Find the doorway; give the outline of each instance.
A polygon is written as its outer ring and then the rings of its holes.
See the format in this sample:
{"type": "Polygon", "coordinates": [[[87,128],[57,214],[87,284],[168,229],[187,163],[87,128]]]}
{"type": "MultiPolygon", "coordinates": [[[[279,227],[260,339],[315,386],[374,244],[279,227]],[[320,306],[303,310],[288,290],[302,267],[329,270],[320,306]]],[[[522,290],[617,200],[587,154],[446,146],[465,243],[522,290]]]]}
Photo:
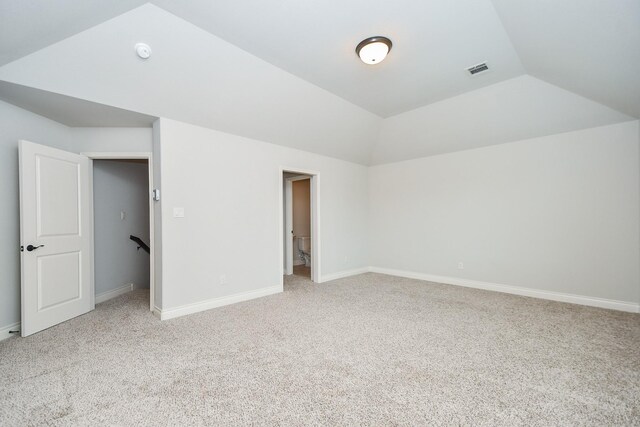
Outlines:
{"type": "Polygon", "coordinates": [[[282,261],[283,275],[289,276],[293,275],[307,278],[314,282],[320,282],[320,247],[319,218],[319,175],[315,172],[283,168],[281,172],[282,204],[281,227],[282,231],[282,261]]]}
{"type": "Polygon", "coordinates": [[[149,310],[153,312],[155,297],[154,262],[154,201],[151,195],[153,188],[153,169],[152,154],[146,152],[140,153],[92,152],[82,154],[90,159],[93,195],[94,287],[96,304],[136,289],[149,289],[149,310]],[[121,271],[114,271],[116,266],[122,266],[121,271]]]}
{"type": "Polygon", "coordinates": [[[95,303],[97,304],[135,290],[139,294],[138,298],[146,298],[150,285],[150,232],[148,159],[98,159],[92,161],[93,182],[94,246],[94,271],[95,303]]]}

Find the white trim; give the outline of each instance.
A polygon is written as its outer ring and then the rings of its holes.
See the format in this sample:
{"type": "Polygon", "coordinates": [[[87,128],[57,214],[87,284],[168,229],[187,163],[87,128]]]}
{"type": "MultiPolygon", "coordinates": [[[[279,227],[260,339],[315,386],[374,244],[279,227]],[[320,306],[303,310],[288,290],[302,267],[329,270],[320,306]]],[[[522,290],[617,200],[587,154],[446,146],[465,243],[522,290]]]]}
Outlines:
{"type": "Polygon", "coordinates": [[[90,280],[91,281],[89,290],[90,306],[90,310],[94,310],[96,302],[95,299],[95,229],[94,193],[94,181],[93,160],[90,158],[88,162],[88,177],[89,181],[88,186],[90,211],[89,216],[90,226],[90,271],[91,269],[90,280]]]}
{"type": "Polygon", "coordinates": [[[153,153],[149,152],[81,152],[80,154],[85,156],[91,159],[98,160],[116,160],[120,159],[124,160],[135,159],[149,159],[153,153]]]}
{"type": "MultiPolygon", "coordinates": [[[[301,175],[299,176],[295,176],[286,178],[286,180],[294,182],[295,181],[299,181],[312,179],[310,175],[301,175]]],[[[295,173],[297,172],[292,172],[295,173]]]]}
{"type": "Polygon", "coordinates": [[[17,333],[15,334],[11,334],[8,332],[15,330],[20,330],[21,323],[19,322],[18,322],[13,324],[0,328],[0,341],[2,341],[11,337],[12,336],[19,336],[21,335],[17,333]]]}
{"type": "Polygon", "coordinates": [[[119,296],[132,291],[136,288],[134,284],[130,283],[112,290],[101,293],[95,295],[95,304],[98,304],[119,296]]]}
{"type": "Polygon", "coordinates": [[[165,309],[154,308],[154,314],[159,315],[161,320],[166,320],[191,314],[236,303],[266,296],[282,292],[284,287],[277,285],[221,297],[214,298],[200,302],[185,305],[173,308],[165,309]]]}
{"type": "MultiPolygon", "coordinates": [[[[149,213],[150,240],[149,244],[150,248],[149,266],[150,270],[150,280],[149,284],[150,294],[150,298],[149,307],[150,311],[154,311],[155,291],[155,269],[154,265],[155,231],[155,227],[154,223],[155,219],[154,211],[155,207],[152,195],[154,189],[153,172],[153,156],[152,152],[83,152],[79,154],[88,157],[91,161],[90,173],[91,181],[93,176],[93,160],[117,160],[146,159],[148,171],[149,213]]],[[[91,203],[92,213],[91,217],[92,223],[92,258],[91,262],[93,271],[92,278],[94,281],[95,269],[93,269],[94,261],[93,247],[96,243],[93,239],[94,226],[93,222],[95,215],[93,211],[93,197],[91,197],[91,203]]],[[[93,191],[93,182],[91,182],[90,188],[91,194],[93,191]]],[[[92,292],[96,292],[94,283],[92,292]]]]}
{"type": "Polygon", "coordinates": [[[293,181],[289,179],[285,179],[284,198],[284,207],[285,211],[284,224],[285,229],[284,232],[284,242],[285,246],[284,250],[285,258],[284,275],[293,275],[293,266],[295,265],[294,258],[295,250],[293,240],[293,185],[293,181]]]}
{"type": "Polygon", "coordinates": [[[426,281],[473,288],[505,293],[542,299],[589,306],[617,310],[627,312],[636,313],[640,313],[640,304],[636,303],[593,297],[550,291],[527,288],[459,278],[442,276],[376,267],[370,267],[369,271],[377,273],[426,281]]]}
{"type": "Polygon", "coordinates": [[[323,275],[321,279],[321,283],[322,283],[339,279],[349,277],[366,273],[370,271],[370,267],[365,267],[349,270],[333,273],[327,275],[323,275]]]}

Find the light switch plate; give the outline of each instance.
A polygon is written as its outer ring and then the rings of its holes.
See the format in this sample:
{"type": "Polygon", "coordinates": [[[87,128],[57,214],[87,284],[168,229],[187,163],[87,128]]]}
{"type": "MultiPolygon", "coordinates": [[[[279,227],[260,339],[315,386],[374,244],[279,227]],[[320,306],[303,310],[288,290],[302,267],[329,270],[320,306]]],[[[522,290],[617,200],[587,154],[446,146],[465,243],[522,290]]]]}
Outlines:
{"type": "Polygon", "coordinates": [[[176,218],[182,218],[185,216],[184,209],[183,207],[174,207],[173,210],[173,217],[176,218]]]}

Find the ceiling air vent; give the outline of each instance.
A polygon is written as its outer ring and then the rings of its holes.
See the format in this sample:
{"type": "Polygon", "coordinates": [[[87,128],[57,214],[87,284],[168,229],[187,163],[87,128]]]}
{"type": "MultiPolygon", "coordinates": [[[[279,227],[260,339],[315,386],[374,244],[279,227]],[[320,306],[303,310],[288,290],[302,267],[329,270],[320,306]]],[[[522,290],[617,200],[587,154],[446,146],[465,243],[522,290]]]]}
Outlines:
{"type": "Polygon", "coordinates": [[[467,68],[467,70],[470,74],[471,75],[475,75],[489,70],[489,68],[486,62],[485,62],[478,64],[471,67],[467,68]]]}

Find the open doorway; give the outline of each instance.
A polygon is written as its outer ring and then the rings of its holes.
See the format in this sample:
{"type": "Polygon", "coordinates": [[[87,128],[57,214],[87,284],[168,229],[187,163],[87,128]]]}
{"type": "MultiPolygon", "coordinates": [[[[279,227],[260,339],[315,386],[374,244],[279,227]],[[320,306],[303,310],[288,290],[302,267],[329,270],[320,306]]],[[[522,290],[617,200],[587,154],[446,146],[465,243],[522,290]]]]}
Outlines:
{"type": "Polygon", "coordinates": [[[148,161],[144,159],[93,160],[94,264],[95,303],[97,304],[132,291],[145,295],[149,292],[150,276],[150,247],[149,204],[148,161]]]}
{"type": "Polygon", "coordinates": [[[152,181],[151,153],[82,153],[91,159],[93,196],[94,284],[96,305],[126,293],[136,291],[135,297],[148,299],[150,311],[154,308],[153,239],[153,201],[151,197],[152,181]]]}
{"type": "Polygon", "coordinates": [[[319,178],[318,173],[281,169],[283,202],[282,209],[282,219],[283,241],[282,250],[284,275],[292,275],[310,280],[314,282],[319,282],[320,273],[319,232],[319,178]]]}

